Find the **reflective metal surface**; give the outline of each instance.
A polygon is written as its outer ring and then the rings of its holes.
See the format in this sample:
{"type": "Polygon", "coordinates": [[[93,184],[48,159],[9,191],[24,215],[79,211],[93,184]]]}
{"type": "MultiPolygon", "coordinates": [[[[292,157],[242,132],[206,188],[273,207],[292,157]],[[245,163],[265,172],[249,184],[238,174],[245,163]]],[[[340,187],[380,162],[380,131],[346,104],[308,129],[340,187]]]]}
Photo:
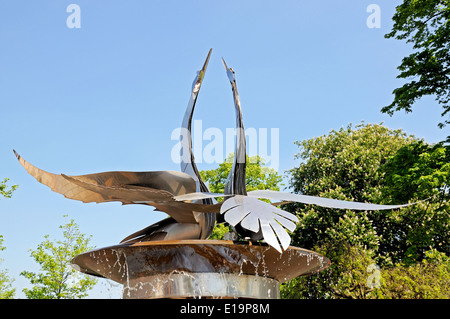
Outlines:
{"type": "Polygon", "coordinates": [[[227,222],[235,227],[239,223],[244,228],[256,233],[261,232],[265,241],[280,252],[288,248],[291,240],[289,236],[284,229],[285,228],[292,232],[296,229],[296,223],[299,219],[294,215],[267,203],[248,196],[237,195],[226,200],[222,206],[221,211],[224,215],[227,222]]]}
{"type": "Polygon", "coordinates": [[[183,119],[182,128],[189,132],[181,142],[188,151],[188,157],[186,161],[186,154],[180,154],[182,172],[167,171],[149,172],[109,172],[77,176],[57,175],[42,170],[25,161],[21,156],[14,151],[21,164],[27,171],[31,175],[54,191],[63,195],[67,198],[86,202],[94,202],[98,203],[114,201],[118,201],[124,204],[140,204],[154,206],[157,210],[167,213],[170,217],[127,236],[122,242],[130,243],[140,241],[156,240],[195,239],[206,239],[211,235],[220,207],[213,198],[207,198],[186,203],[174,200],[174,196],[197,192],[208,192],[208,189],[202,180],[196,166],[192,150],[191,131],[192,118],[197,98],[211,54],[212,48],[208,54],[202,69],[198,71],[193,83],[191,96],[183,119]]]}
{"type": "Polygon", "coordinates": [[[210,293],[209,297],[234,297],[263,298],[264,293],[267,298],[278,298],[277,292],[271,289],[278,288],[278,284],[299,276],[307,275],[326,269],[330,264],[329,259],[314,252],[296,247],[290,247],[281,254],[276,249],[264,244],[255,245],[249,242],[241,242],[210,240],[185,240],[169,241],[163,241],[141,242],[130,245],[119,245],[98,249],[79,255],[72,260],[72,266],[81,272],[110,279],[122,284],[124,288],[124,298],[191,297],[194,290],[199,298],[201,292],[205,298],[210,293]],[[260,277],[260,281],[254,282],[252,277],[260,277]],[[209,282],[205,279],[213,279],[218,282],[209,282]],[[224,288],[227,279],[230,287],[224,288]],[[169,293],[167,289],[172,289],[174,294],[169,293]]]}
{"type": "Polygon", "coordinates": [[[286,201],[291,202],[300,202],[300,203],[317,205],[323,207],[340,209],[361,210],[385,210],[396,209],[409,206],[414,204],[392,205],[383,205],[375,204],[332,199],[313,196],[280,192],[276,191],[266,190],[254,190],[256,191],[249,192],[247,196],[258,198],[273,199],[286,201]]]}
{"type": "Polygon", "coordinates": [[[279,299],[280,295],[280,283],[274,279],[258,276],[254,276],[223,273],[173,273],[158,275],[130,280],[123,289],[123,299],[144,299],[167,298],[241,298],[264,299],[279,299]]]}
{"type": "Polygon", "coordinates": [[[227,194],[233,194],[246,195],[246,141],[245,134],[238,90],[237,87],[234,70],[228,67],[224,59],[222,57],[222,61],[226,70],[232,89],[235,108],[236,120],[236,136],[234,157],[232,167],[226,182],[224,193],[227,194]]]}
{"type": "Polygon", "coordinates": [[[212,50],[211,48],[201,70],[197,72],[197,75],[193,81],[192,90],[189,102],[184,115],[181,127],[181,132],[182,134],[180,142],[182,147],[181,162],[181,171],[190,175],[195,180],[198,192],[207,192],[208,190],[201,178],[196,165],[192,147],[192,120],[196,103],[201,86],[211,54],[212,50]]]}
{"type": "MultiPolygon", "coordinates": [[[[182,148],[182,152],[187,152],[188,154],[181,153],[181,171],[190,175],[194,180],[196,184],[196,190],[199,192],[209,192],[208,188],[202,179],[197,168],[192,147],[192,119],[197,99],[211,54],[212,50],[211,48],[202,68],[197,74],[193,82],[191,96],[188,105],[186,109],[181,128],[182,130],[181,142],[182,148]]],[[[210,236],[215,226],[217,214],[211,212],[204,214],[204,212],[193,211],[193,214],[197,222],[200,226],[200,235],[197,237],[204,240],[210,236]]],[[[207,198],[205,199],[197,200],[196,203],[201,203],[207,205],[212,205],[216,203],[215,198],[207,198]]]]}
{"type": "Polygon", "coordinates": [[[297,217],[276,207],[279,203],[269,204],[259,200],[259,198],[299,202],[332,208],[362,210],[374,210],[395,209],[411,205],[381,205],[366,203],[360,203],[266,190],[246,191],[246,141],[239,95],[236,84],[235,71],[227,66],[226,61],[222,59],[232,89],[236,118],[236,131],[235,152],[232,167],[225,185],[224,194],[212,194],[202,180],[197,168],[192,148],[191,129],[193,114],[198,96],[211,55],[210,50],[201,70],[197,74],[193,82],[190,99],[183,118],[181,130],[181,172],[167,171],[143,172],[109,172],[76,176],[58,175],[46,172],[30,164],[14,151],[22,166],[41,183],[70,199],[97,203],[117,201],[127,204],[139,204],[152,206],[157,210],[167,213],[169,217],[123,238],[122,243],[131,243],[154,240],[205,239],[210,236],[217,220],[221,222],[226,220],[242,238],[249,238],[255,241],[262,239],[281,253],[290,245],[290,237],[285,229],[294,231],[297,217]],[[225,197],[224,203],[215,202],[215,197],[225,197]]]}

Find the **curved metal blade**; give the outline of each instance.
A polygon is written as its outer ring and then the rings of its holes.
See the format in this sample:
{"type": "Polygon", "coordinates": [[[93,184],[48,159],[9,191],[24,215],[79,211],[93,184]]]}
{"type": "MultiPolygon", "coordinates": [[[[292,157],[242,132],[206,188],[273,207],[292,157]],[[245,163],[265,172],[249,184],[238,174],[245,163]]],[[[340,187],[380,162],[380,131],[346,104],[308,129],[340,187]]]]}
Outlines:
{"type": "MultiPolygon", "coordinates": [[[[182,147],[181,162],[181,171],[190,175],[196,181],[196,192],[209,192],[208,188],[202,179],[197,168],[192,148],[192,119],[197,99],[211,54],[212,50],[211,48],[208,53],[207,57],[201,70],[197,72],[197,74],[193,82],[191,96],[183,119],[181,128],[182,132],[181,140],[180,142],[182,147]]],[[[198,222],[201,226],[202,234],[201,233],[202,238],[208,238],[211,234],[215,225],[216,219],[217,218],[216,214],[205,214],[193,213],[198,222]]],[[[214,204],[216,200],[208,198],[209,199],[202,199],[202,203],[210,205],[214,204]]]]}
{"type": "Polygon", "coordinates": [[[14,152],[19,162],[26,170],[31,175],[41,183],[49,187],[55,192],[59,193],[70,199],[79,200],[85,202],[104,202],[114,200],[121,201],[111,196],[107,196],[96,191],[85,188],[74,182],[73,178],[80,182],[88,183],[94,185],[106,187],[120,187],[150,189],[154,189],[163,194],[169,197],[195,192],[195,182],[190,176],[182,172],[168,171],[134,172],[116,171],[74,176],[68,178],[63,175],[59,175],[47,172],[36,167],[26,161],[14,150],[14,152]]]}
{"type": "Polygon", "coordinates": [[[236,120],[236,131],[235,150],[232,168],[228,177],[225,187],[224,194],[233,194],[246,195],[246,140],[241,109],[239,96],[236,83],[234,70],[228,67],[224,59],[222,57],[222,61],[226,70],[232,89],[235,108],[236,120]]]}
{"type": "Polygon", "coordinates": [[[181,171],[190,175],[195,181],[197,185],[197,192],[208,192],[208,189],[202,180],[197,168],[192,148],[192,140],[191,136],[192,132],[192,119],[197,99],[210,57],[212,50],[211,48],[202,68],[197,74],[193,82],[191,95],[182,123],[181,129],[182,129],[181,143],[183,155],[181,153],[181,171]]]}
{"type": "Polygon", "coordinates": [[[384,205],[367,203],[355,202],[340,200],[319,197],[306,195],[287,193],[269,190],[256,190],[248,193],[248,196],[259,198],[282,200],[304,203],[305,204],[313,204],[324,207],[331,208],[341,209],[360,210],[384,210],[395,209],[410,206],[415,204],[415,203],[399,205],[384,205]]]}
{"type": "Polygon", "coordinates": [[[134,172],[107,172],[87,175],[71,176],[53,174],[40,169],[30,164],[15,152],[20,163],[27,171],[31,175],[41,183],[49,187],[55,192],[59,193],[70,199],[77,200],[87,203],[98,203],[116,201],[125,204],[143,204],[153,206],[158,210],[167,213],[180,223],[199,223],[197,215],[201,214],[206,215],[219,213],[220,204],[202,204],[179,202],[174,200],[173,195],[183,195],[187,193],[192,194],[196,187],[193,179],[185,173],[172,171],[134,172]]]}
{"type": "Polygon", "coordinates": [[[138,231],[131,234],[126,237],[119,242],[122,243],[127,243],[129,244],[141,241],[147,236],[151,234],[156,234],[154,233],[160,232],[160,229],[166,226],[176,222],[173,218],[169,217],[138,231]]]}
{"type": "Polygon", "coordinates": [[[231,194],[214,193],[206,192],[194,192],[196,193],[191,193],[177,196],[173,196],[176,201],[190,201],[203,199],[221,197],[234,196],[231,194]]]}
{"type": "MultiPolygon", "coordinates": [[[[235,195],[231,194],[213,193],[207,192],[193,192],[195,193],[191,193],[182,195],[174,196],[175,201],[192,201],[196,200],[209,198],[226,197],[234,196],[235,195]]],[[[274,206],[278,206],[290,203],[292,203],[292,201],[286,201],[282,201],[269,203],[274,206]]]]}
{"type": "MultiPolygon", "coordinates": [[[[101,195],[101,196],[109,201],[137,202],[165,202],[174,200],[172,194],[164,190],[142,187],[127,187],[127,185],[119,186],[107,186],[86,181],[74,176],[68,176],[64,174],[60,175],[73,184],[85,189],[87,189],[101,195]]],[[[78,187],[74,193],[78,191],[78,187]]]]}
{"type": "Polygon", "coordinates": [[[199,224],[189,223],[180,223],[171,218],[168,218],[147,227],[128,236],[121,241],[121,243],[128,244],[145,241],[166,240],[199,239],[201,231],[199,224]]]}

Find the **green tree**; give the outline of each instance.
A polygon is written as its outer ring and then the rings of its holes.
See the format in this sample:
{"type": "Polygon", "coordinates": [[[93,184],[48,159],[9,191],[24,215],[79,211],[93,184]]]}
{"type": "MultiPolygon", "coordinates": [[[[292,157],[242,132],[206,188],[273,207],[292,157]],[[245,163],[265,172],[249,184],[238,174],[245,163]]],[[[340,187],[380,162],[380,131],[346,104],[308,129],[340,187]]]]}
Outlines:
{"type": "Polygon", "coordinates": [[[1,195],[6,198],[11,198],[12,194],[17,188],[19,186],[15,185],[12,185],[8,190],[8,186],[6,185],[9,180],[9,178],[6,178],[2,181],[0,181],[0,195],[1,195]]]}
{"type": "MultiPolygon", "coordinates": [[[[423,96],[435,96],[436,100],[443,108],[442,114],[443,118],[450,110],[450,45],[450,0],[404,0],[402,4],[397,7],[393,18],[394,24],[391,32],[385,35],[386,38],[394,38],[398,40],[404,40],[408,43],[412,43],[414,52],[403,59],[398,68],[400,72],[398,78],[410,80],[401,87],[394,90],[394,101],[389,105],[382,108],[382,112],[392,115],[395,111],[404,110],[411,113],[413,104],[423,96]]],[[[437,125],[441,128],[450,123],[448,119],[437,125]]]]}
{"type": "MultiPolygon", "coordinates": [[[[246,183],[247,191],[259,190],[262,189],[279,190],[279,188],[282,178],[275,170],[265,166],[265,161],[259,155],[251,157],[247,156],[246,176],[246,183]]],[[[226,181],[231,170],[233,161],[234,154],[232,152],[223,163],[219,164],[218,169],[199,171],[202,178],[208,185],[211,192],[223,193],[226,181]]]]}
{"type": "MultiPolygon", "coordinates": [[[[265,166],[265,161],[258,154],[257,156],[247,157],[246,178],[246,183],[247,191],[266,189],[271,190],[279,190],[280,185],[282,178],[275,170],[265,166]]],[[[223,163],[221,163],[217,169],[200,171],[200,174],[205,183],[207,183],[211,192],[216,193],[223,193],[224,191],[225,184],[232,167],[234,153],[231,153],[223,163]]],[[[222,224],[217,224],[210,238],[213,239],[222,239],[225,233],[229,232],[229,228],[228,224],[224,223],[222,224]]],[[[219,197],[218,201],[224,200],[219,197]]]]}
{"type": "Polygon", "coordinates": [[[23,290],[28,299],[67,299],[82,298],[86,296],[88,291],[96,284],[97,280],[86,275],[82,275],[70,266],[70,261],[77,255],[92,249],[89,245],[91,236],[87,236],[81,233],[77,224],[76,224],[73,219],[60,227],[63,234],[63,240],[50,241],[48,234],[45,236],[45,240],[39,244],[36,250],[31,250],[31,257],[41,266],[41,271],[38,273],[24,271],[20,274],[29,280],[33,286],[31,289],[24,288],[23,290]]]}
{"type": "Polygon", "coordinates": [[[440,144],[430,145],[422,141],[416,141],[399,149],[397,153],[384,165],[385,179],[384,197],[391,202],[404,202],[432,197],[435,197],[441,204],[449,198],[450,186],[450,152],[440,144]]]}
{"type": "MultiPolygon", "coordinates": [[[[0,270],[0,299],[12,299],[15,294],[15,290],[16,289],[12,288],[12,284],[13,280],[8,276],[7,270],[0,270]]],[[[3,245],[3,236],[0,235],[0,251],[2,251],[6,249],[3,245]]],[[[2,259],[0,259],[0,264],[2,261],[2,259]]]]}
{"type": "MultiPolygon", "coordinates": [[[[7,270],[0,270],[0,299],[9,299],[13,298],[15,294],[15,290],[12,286],[13,279],[8,276],[7,270]]],[[[0,181],[0,195],[6,198],[11,198],[13,191],[19,186],[14,185],[9,188],[6,184],[10,179],[6,178],[2,181],[0,181]]],[[[3,237],[4,236],[0,235],[0,251],[3,251],[7,248],[3,246],[3,237]]],[[[2,259],[0,259],[1,264],[2,259]]]]}
{"type": "Polygon", "coordinates": [[[284,299],[332,299],[336,298],[343,299],[370,299],[376,297],[376,288],[370,287],[366,284],[371,274],[368,271],[368,267],[372,265],[376,265],[374,259],[374,252],[358,245],[351,246],[347,241],[341,242],[330,242],[313,250],[331,259],[333,264],[326,270],[310,276],[296,278],[281,285],[281,297],[284,299]]]}
{"type": "Polygon", "coordinates": [[[450,298],[450,258],[445,254],[433,249],[426,252],[423,260],[417,263],[408,265],[399,264],[395,267],[390,267],[381,271],[381,285],[380,289],[375,291],[378,298],[385,299],[446,299],[450,298]]]}
{"type": "Polygon", "coordinates": [[[444,160],[447,156],[439,146],[427,146],[419,149],[417,156],[407,155],[412,159],[401,166],[401,157],[405,155],[405,151],[423,143],[399,130],[391,130],[381,125],[360,124],[353,128],[351,124],[345,129],[331,132],[327,135],[296,143],[300,151],[295,157],[302,160],[299,166],[290,170],[290,185],[294,191],[309,195],[362,202],[383,203],[415,201],[436,194],[433,198],[410,207],[392,211],[361,211],[339,210],[295,203],[285,205],[284,209],[296,213],[300,220],[293,237],[293,245],[322,252],[331,259],[332,265],[323,272],[309,277],[298,278],[283,286],[282,296],[292,298],[380,298],[380,290],[368,288],[364,280],[371,274],[366,270],[369,265],[377,263],[382,269],[395,269],[400,273],[408,266],[420,263],[426,250],[434,249],[445,252],[449,244],[450,225],[448,204],[439,195],[448,192],[445,174],[447,167],[444,160]],[[396,187],[396,193],[389,191],[396,187]],[[292,286],[296,288],[296,292],[291,291],[292,286]],[[399,186],[400,179],[405,185],[399,186]],[[408,179],[408,173],[413,176],[408,179]]]}
{"type": "Polygon", "coordinates": [[[405,264],[422,260],[425,256],[425,252],[432,247],[442,252],[450,253],[450,206],[449,202],[450,180],[450,163],[449,159],[450,153],[440,144],[430,145],[422,141],[416,141],[403,147],[393,156],[387,162],[382,168],[385,173],[383,193],[388,202],[416,202],[428,198],[426,201],[393,213],[392,220],[396,230],[391,239],[398,241],[405,253],[400,256],[405,264]]]}
{"type": "Polygon", "coordinates": [[[328,270],[311,276],[297,278],[281,285],[281,298],[297,299],[302,298],[328,298],[353,299],[448,299],[450,295],[450,259],[446,254],[433,250],[426,251],[424,259],[417,263],[406,265],[400,262],[393,266],[380,268],[376,265],[374,252],[357,246],[351,246],[346,243],[336,243],[323,250],[318,249],[318,252],[332,258],[337,265],[328,270]]]}
{"type": "MultiPolygon", "coordinates": [[[[380,169],[389,157],[394,155],[401,147],[412,141],[413,137],[407,135],[400,130],[391,130],[381,125],[359,124],[355,128],[351,125],[338,131],[333,130],[327,135],[295,143],[299,148],[299,153],[294,157],[301,160],[300,165],[288,171],[290,178],[290,186],[295,193],[352,201],[379,203],[383,200],[380,184],[384,176],[380,169]]],[[[285,209],[299,213],[300,222],[294,237],[294,242],[302,247],[311,248],[317,245],[331,240],[335,240],[337,235],[358,242],[371,249],[375,249],[378,245],[381,238],[376,229],[381,230],[385,225],[386,215],[379,212],[359,212],[345,211],[295,203],[286,205],[285,209]],[[344,227],[346,225],[361,225],[356,229],[344,227]],[[336,226],[341,228],[336,234],[333,230],[336,226]]]]}

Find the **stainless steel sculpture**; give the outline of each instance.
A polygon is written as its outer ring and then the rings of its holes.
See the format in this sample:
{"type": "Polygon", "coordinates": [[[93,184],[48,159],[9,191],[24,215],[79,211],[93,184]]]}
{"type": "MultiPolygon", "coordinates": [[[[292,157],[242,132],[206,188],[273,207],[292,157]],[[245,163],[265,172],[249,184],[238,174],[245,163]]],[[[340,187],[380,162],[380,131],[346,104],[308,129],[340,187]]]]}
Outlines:
{"type": "Polygon", "coordinates": [[[14,151],[21,165],[41,183],[70,199],[97,203],[117,201],[127,204],[140,204],[152,206],[158,210],[167,213],[170,217],[147,227],[123,239],[121,243],[131,244],[139,242],[196,239],[200,240],[209,238],[216,223],[217,216],[223,216],[224,220],[234,227],[241,236],[255,240],[261,239],[281,253],[287,250],[291,240],[284,228],[294,232],[298,220],[296,216],[258,199],[262,198],[281,201],[293,201],[333,208],[363,210],[380,210],[401,208],[409,205],[381,205],[353,202],[264,190],[246,192],[246,141],[238,91],[234,72],[222,59],[232,90],[235,108],[237,135],[233,165],[226,184],[224,194],[211,194],[202,179],[197,169],[192,149],[191,124],[196,102],[211,54],[211,49],[202,68],[197,74],[193,83],[191,96],[182,123],[183,134],[181,142],[188,154],[181,154],[181,172],[169,171],[134,172],[108,172],[76,176],[58,175],[46,172],[30,164],[14,151]],[[224,202],[216,203],[215,197],[225,197],[224,202]]]}

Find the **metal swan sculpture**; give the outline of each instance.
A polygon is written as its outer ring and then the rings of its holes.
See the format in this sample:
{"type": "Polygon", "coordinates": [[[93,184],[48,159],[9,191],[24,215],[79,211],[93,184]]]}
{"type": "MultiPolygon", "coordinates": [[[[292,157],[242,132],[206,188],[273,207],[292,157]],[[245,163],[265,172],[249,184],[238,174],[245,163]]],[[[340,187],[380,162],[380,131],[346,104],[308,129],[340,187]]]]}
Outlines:
{"type": "Polygon", "coordinates": [[[234,71],[222,60],[232,88],[236,117],[236,140],[233,164],[225,186],[224,194],[211,193],[199,174],[192,149],[191,128],[193,114],[200,89],[211,54],[211,48],[201,70],[197,74],[193,82],[191,96],[183,120],[181,142],[182,147],[181,162],[181,172],[170,171],[129,172],[117,171],[75,176],[59,175],[44,171],[30,164],[14,151],[21,165],[41,183],[70,199],[77,200],[87,203],[92,202],[98,203],[116,201],[126,204],[140,204],[152,206],[157,210],[167,213],[169,217],[130,235],[120,242],[129,244],[142,241],[195,239],[206,239],[210,236],[219,217],[233,226],[239,235],[255,240],[263,240],[281,253],[289,247],[291,239],[286,230],[294,231],[298,220],[296,216],[279,208],[272,204],[259,200],[261,198],[282,201],[298,202],[332,208],[360,210],[381,210],[401,208],[413,204],[399,205],[381,205],[339,200],[267,190],[246,191],[246,141],[241,109],[234,71]],[[220,203],[216,202],[215,197],[224,197],[224,201],[220,203]]]}

